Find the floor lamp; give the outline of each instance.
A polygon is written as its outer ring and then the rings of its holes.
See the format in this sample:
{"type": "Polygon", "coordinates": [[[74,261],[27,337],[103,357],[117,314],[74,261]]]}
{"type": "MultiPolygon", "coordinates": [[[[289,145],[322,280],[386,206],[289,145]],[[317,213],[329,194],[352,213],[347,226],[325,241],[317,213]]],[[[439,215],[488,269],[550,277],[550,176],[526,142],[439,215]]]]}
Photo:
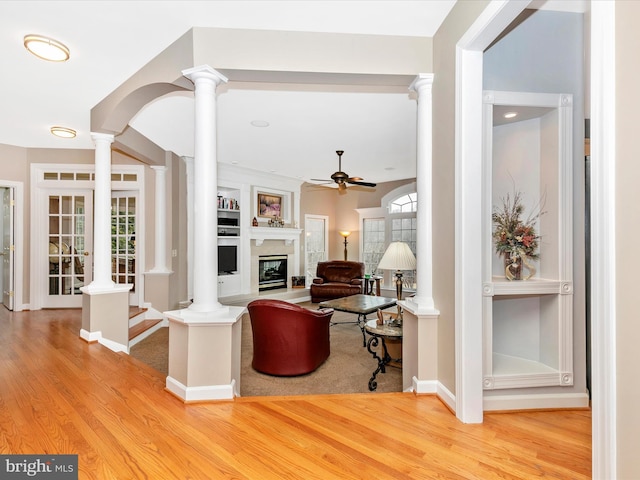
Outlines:
{"type": "Polygon", "coordinates": [[[348,243],[347,238],[351,233],[350,231],[339,231],[340,235],[344,238],[344,261],[347,261],[348,257],[347,247],[348,243]]]}
{"type": "MultiPolygon", "coordinates": [[[[383,270],[395,270],[396,284],[396,293],[398,302],[402,299],[402,284],[403,270],[416,270],[416,259],[408,244],[401,242],[391,242],[388,247],[379,263],[377,268],[383,270]]],[[[402,310],[398,304],[398,323],[402,322],[402,310]]]]}

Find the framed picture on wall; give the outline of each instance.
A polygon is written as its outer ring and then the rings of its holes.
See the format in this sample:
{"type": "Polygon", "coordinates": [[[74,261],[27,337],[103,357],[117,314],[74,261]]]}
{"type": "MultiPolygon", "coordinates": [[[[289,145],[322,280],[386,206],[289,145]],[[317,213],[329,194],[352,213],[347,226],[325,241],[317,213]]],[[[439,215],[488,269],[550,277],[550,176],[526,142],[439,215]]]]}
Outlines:
{"type": "Polygon", "coordinates": [[[258,192],[257,197],[258,217],[266,218],[283,217],[283,196],[270,193],[258,192]]]}

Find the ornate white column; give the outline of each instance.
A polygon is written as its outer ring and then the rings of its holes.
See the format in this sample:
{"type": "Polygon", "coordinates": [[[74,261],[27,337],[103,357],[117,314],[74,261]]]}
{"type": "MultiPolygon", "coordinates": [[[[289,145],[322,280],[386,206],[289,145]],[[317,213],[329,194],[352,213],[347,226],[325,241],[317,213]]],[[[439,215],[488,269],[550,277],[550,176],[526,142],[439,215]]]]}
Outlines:
{"type": "Polygon", "coordinates": [[[184,70],[183,75],[192,80],[195,86],[195,128],[194,169],[194,217],[193,225],[194,229],[193,248],[194,261],[193,270],[193,302],[188,309],[198,312],[211,312],[222,308],[218,300],[217,268],[218,264],[217,253],[217,169],[216,88],[222,82],[226,82],[227,78],[207,65],[184,70]]]}
{"type": "Polygon", "coordinates": [[[129,292],[133,285],[129,284],[116,284],[112,281],[111,260],[111,144],[114,140],[113,134],[90,133],[96,146],[95,155],[94,217],[93,222],[93,265],[94,277],[90,284],[81,288],[83,293],[81,338],[89,342],[97,341],[116,352],[123,351],[128,352],[129,292]]]}
{"type": "MultiPolygon", "coordinates": [[[[417,109],[417,135],[416,186],[418,205],[416,216],[417,222],[417,262],[416,295],[400,303],[403,308],[403,390],[410,389],[419,394],[425,393],[442,393],[439,388],[438,375],[438,324],[439,312],[435,309],[433,296],[432,205],[432,94],[433,74],[419,74],[409,88],[418,94],[417,109]]],[[[448,404],[452,404],[445,394],[443,400],[448,404]]]]}
{"type": "Polygon", "coordinates": [[[94,274],[92,283],[86,287],[88,291],[108,289],[115,285],[111,277],[111,145],[114,140],[114,134],[90,133],[95,145],[95,179],[94,202],[94,230],[93,247],[94,255],[93,262],[94,274]]]}
{"type": "Polygon", "coordinates": [[[418,313],[427,313],[435,311],[433,296],[433,253],[432,248],[433,242],[432,209],[433,205],[432,192],[432,94],[433,74],[419,74],[409,88],[418,94],[417,107],[417,157],[416,182],[418,201],[417,218],[417,276],[416,280],[417,288],[415,297],[407,300],[417,306],[418,313]]]}
{"type": "Polygon", "coordinates": [[[187,265],[188,269],[187,278],[187,289],[188,299],[193,298],[193,268],[194,264],[193,251],[194,226],[193,215],[193,200],[194,178],[194,158],[185,156],[182,158],[186,166],[186,172],[187,208],[187,265]]]}
{"type": "Polygon", "coordinates": [[[166,215],[166,199],[167,195],[166,188],[166,178],[167,166],[150,166],[154,170],[156,175],[155,184],[155,264],[150,273],[168,273],[167,261],[167,238],[166,215]]]}
{"type": "Polygon", "coordinates": [[[193,188],[193,302],[188,308],[165,312],[169,320],[170,348],[166,389],[185,401],[198,401],[231,399],[238,395],[240,390],[242,316],[247,312],[245,307],[222,306],[218,301],[217,288],[217,189],[218,183],[216,149],[216,86],[228,80],[209,66],[202,66],[183,71],[183,75],[191,79],[195,86],[195,153],[192,172],[193,188]]]}

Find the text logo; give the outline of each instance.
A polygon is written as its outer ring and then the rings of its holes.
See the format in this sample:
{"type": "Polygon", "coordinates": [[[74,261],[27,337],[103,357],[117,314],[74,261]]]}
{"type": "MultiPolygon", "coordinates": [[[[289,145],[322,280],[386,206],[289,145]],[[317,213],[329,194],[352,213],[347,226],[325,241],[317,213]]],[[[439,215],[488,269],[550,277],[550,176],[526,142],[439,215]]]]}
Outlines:
{"type": "Polygon", "coordinates": [[[78,455],[43,455],[0,455],[0,478],[4,480],[33,479],[62,480],[78,480],[78,455]]]}

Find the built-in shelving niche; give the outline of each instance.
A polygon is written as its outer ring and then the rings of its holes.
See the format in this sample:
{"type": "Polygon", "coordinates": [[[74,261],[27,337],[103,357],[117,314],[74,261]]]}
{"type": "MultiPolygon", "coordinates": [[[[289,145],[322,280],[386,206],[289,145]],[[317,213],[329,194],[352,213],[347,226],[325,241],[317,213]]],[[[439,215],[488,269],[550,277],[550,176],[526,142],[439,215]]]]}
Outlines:
{"type": "Polygon", "coordinates": [[[572,96],[568,94],[546,94],[515,92],[485,91],[484,96],[483,206],[483,257],[484,386],[485,390],[567,385],[573,385],[572,265],[572,96]],[[539,257],[534,263],[537,273],[530,280],[508,281],[505,276],[503,259],[496,254],[492,238],[493,225],[491,217],[494,206],[502,204],[502,198],[507,194],[513,195],[514,191],[522,192],[526,217],[542,199],[545,212],[536,226],[541,237],[539,257]],[[518,112],[513,120],[503,118],[506,112],[518,112]]]}

